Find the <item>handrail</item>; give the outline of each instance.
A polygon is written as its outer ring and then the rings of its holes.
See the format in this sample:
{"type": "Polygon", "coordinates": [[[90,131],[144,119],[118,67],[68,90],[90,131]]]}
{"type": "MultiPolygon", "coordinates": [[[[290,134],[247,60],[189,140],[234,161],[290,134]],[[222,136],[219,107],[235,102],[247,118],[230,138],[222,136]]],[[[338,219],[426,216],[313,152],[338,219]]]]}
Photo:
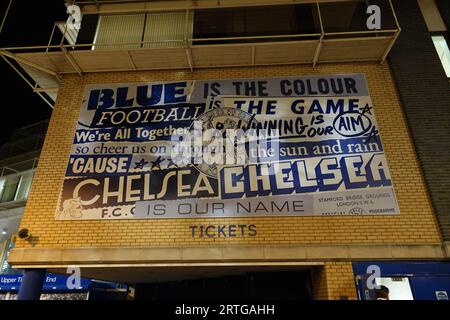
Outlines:
{"type": "MultiPolygon", "coordinates": [[[[62,52],[65,58],[72,66],[78,74],[82,75],[83,71],[70,52],[76,49],[80,49],[85,53],[90,51],[94,52],[98,49],[109,49],[118,51],[123,50],[141,50],[148,46],[155,45],[152,50],[172,48],[181,48],[186,51],[187,61],[192,72],[195,62],[192,58],[192,48],[199,48],[205,45],[210,46],[218,45],[239,46],[251,46],[254,64],[255,46],[283,43],[298,43],[302,41],[316,44],[313,60],[313,68],[319,60],[324,41],[345,41],[345,35],[349,40],[366,39],[386,39],[390,37],[389,44],[380,59],[383,63],[401,30],[392,1],[388,0],[395,23],[394,29],[329,32],[325,32],[324,23],[320,10],[321,4],[317,1],[310,1],[316,3],[319,18],[318,25],[316,20],[316,31],[320,26],[320,32],[296,34],[287,34],[252,36],[243,36],[200,38],[193,38],[192,28],[189,24],[190,14],[199,8],[186,7],[184,34],[181,39],[144,41],[142,36],[141,41],[127,42],[68,44],[64,44],[65,37],[68,27],[66,23],[63,31],[54,24],[49,40],[47,45],[10,47],[0,48],[0,55],[27,83],[48,105],[53,106],[41,93],[48,92],[50,88],[41,88],[36,85],[32,85],[28,79],[11,63],[10,59],[42,71],[53,76],[57,80],[61,77],[57,70],[37,64],[19,53],[42,53],[47,54],[51,52],[55,53],[62,52]],[[57,35],[62,34],[61,39],[53,39],[56,30],[60,31],[57,35]],[[222,42],[218,44],[210,43],[214,41],[222,42]],[[169,44],[165,46],[157,46],[157,44],[169,44]],[[262,42],[256,40],[268,40],[262,42]],[[51,43],[60,43],[54,45],[51,43]]],[[[75,0],[71,4],[77,2],[82,5],[89,1],[75,0]]],[[[94,3],[105,3],[109,1],[95,0],[94,3]]]]}
{"type": "Polygon", "coordinates": [[[254,36],[232,37],[228,37],[206,38],[191,38],[187,40],[190,41],[197,41],[195,42],[204,41],[218,41],[225,40],[223,41],[230,40],[230,41],[237,40],[244,40],[261,39],[282,38],[293,38],[302,37],[319,36],[322,34],[320,33],[313,33],[311,34],[301,34],[285,35],[281,35],[259,36],[254,36]]]}
{"type": "MultiPolygon", "coordinates": [[[[77,44],[73,45],[69,44],[63,45],[50,45],[32,46],[10,47],[0,48],[0,54],[2,50],[9,51],[21,50],[48,49],[75,48],[97,46],[95,47],[128,45],[137,45],[169,43],[185,43],[187,40],[181,39],[174,39],[172,40],[142,41],[136,42],[118,42],[102,44],[88,43],[90,44],[77,44]]],[[[322,33],[312,33],[308,34],[279,35],[261,36],[254,36],[232,37],[201,38],[187,38],[188,42],[227,41],[251,40],[266,39],[293,38],[312,37],[320,37],[322,33]]],[[[382,33],[394,33],[398,32],[398,29],[390,29],[386,30],[373,30],[361,31],[339,32],[325,32],[323,36],[348,35],[375,34],[382,33]]]]}
{"type": "Polygon", "coordinates": [[[354,35],[358,34],[377,33],[394,33],[398,31],[398,29],[386,29],[384,30],[376,30],[358,31],[340,32],[326,32],[323,34],[328,35],[354,35]]]}
{"type": "MultiPolygon", "coordinates": [[[[253,36],[214,37],[208,38],[192,38],[192,34],[189,34],[187,25],[190,13],[192,9],[187,8],[186,11],[184,33],[183,39],[159,40],[143,41],[145,40],[130,42],[117,42],[98,44],[99,43],[77,44],[64,44],[65,35],[68,27],[66,23],[63,33],[59,30],[62,34],[60,43],[55,45],[51,45],[55,29],[56,23],[53,27],[52,33],[48,45],[34,46],[12,47],[0,48],[0,55],[2,50],[14,51],[19,50],[39,50],[43,49],[48,52],[51,49],[59,49],[64,51],[64,49],[73,50],[77,48],[93,47],[98,48],[113,46],[130,46],[134,45],[141,48],[146,45],[157,44],[183,44],[187,48],[193,46],[192,42],[200,43],[218,41],[237,41],[250,40],[273,39],[291,39],[311,37],[316,37],[320,41],[326,40],[327,37],[340,36],[362,35],[383,34],[391,33],[394,35],[398,33],[400,28],[396,14],[391,0],[389,0],[389,8],[393,16],[397,29],[367,30],[332,32],[326,32],[324,26],[325,21],[321,18],[320,8],[321,4],[317,1],[317,12],[320,16],[319,22],[320,26],[320,32],[308,33],[253,36]]],[[[72,2],[80,4],[87,3],[87,1],[80,0],[72,2]]],[[[102,2],[97,0],[94,3],[102,2]]]]}

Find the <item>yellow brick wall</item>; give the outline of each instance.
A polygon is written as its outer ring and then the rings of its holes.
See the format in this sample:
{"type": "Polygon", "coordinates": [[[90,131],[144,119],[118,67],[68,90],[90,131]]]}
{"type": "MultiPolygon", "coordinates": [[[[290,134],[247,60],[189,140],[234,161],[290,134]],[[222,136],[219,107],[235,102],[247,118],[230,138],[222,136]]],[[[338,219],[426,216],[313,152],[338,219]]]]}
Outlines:
{"type": "Polygon", "coordinates": [[[351,262],[326,262],[323,267],[317,267],[312,270],[312,274],[313,296],[315,300],[338,300],[342,297],[346,297],[350,300],[356,300],[357,296],[354,279],[353,271],[351,262]]]}
{"type": "MultiPolygon", "coordinates": [[[[34,246],[51,248],[66,247],[175,246],[218,244],[314,244],[329,243],[342,244],[365,243],[435,243],[441,241],[429,199],[414,151],[390,71],[389,66],[372,63],[326,64],[313,68],[309,66],[288,66],[202,69],[194,71],[161,71],[102,73],[88,74],[83,77],[68,75],[63,78],[34,181],[21,226],[28,228],[36,239],[34,246]],[[300,217],[258,218],[138,220],[72,221],[55,221],[54,217],[57,201],[65,171],[79,113],[84,85],[99,83],[161,81],[175,80],[268,77],[327,74],[365,73],[369,88],[400,207],[401,214],[397,216],[300,217]],[[188,225],[212,223],[257,224],[257,237],[231,238],[192,238],[188,225]]],[[[17,247],[28,247],[33,244],[18,239],[17,247]]]]}

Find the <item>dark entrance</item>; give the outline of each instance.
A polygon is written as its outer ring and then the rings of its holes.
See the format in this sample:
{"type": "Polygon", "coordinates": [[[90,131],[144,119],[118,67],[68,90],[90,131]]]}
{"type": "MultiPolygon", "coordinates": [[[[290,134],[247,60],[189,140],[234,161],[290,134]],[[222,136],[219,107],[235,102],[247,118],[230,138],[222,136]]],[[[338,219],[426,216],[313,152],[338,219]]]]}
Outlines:
{"type": "Polygon", "coordinates": [[[195,300],[245,300],[255,299],[260,300],[269,299],[296,300],[312,300],[310,270],[304,271],[293,271],[249,272],[238,275],[226,275],[215,277],[209,277],[185,280],[154,283],[141,283],[136,285],[135,300],[163,300],[165,301],[176,300],[190,301],[195,300]]]}

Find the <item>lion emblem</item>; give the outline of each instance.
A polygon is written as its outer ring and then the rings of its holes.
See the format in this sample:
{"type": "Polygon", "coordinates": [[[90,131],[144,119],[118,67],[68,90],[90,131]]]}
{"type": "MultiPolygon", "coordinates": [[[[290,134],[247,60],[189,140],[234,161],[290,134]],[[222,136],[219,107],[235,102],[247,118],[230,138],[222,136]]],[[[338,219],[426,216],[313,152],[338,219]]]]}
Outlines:
{"type": "Polygon", "coordinates": [[[78,197],[76,198],[68,199],[63,202],[63,210],[61,214],[64,217],[81,218],[82,216],[82,212],[83,208],[81,203],[81,199],[82,198],[78,197]]]}

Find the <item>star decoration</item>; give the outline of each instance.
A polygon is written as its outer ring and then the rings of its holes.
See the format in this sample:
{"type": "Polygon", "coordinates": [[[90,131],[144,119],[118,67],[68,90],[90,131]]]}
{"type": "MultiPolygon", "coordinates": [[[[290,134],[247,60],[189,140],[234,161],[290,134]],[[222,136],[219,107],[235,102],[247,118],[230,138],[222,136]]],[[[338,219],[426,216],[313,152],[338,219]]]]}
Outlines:
{"type": "Polygon", "coordinates": [[[169,167],[174,166],[176,168],[178,168],[178,165],[173,161],[175,160],[171,158],[168,163],[167,168],[171,168],[169,167]]]}
{"type": "Polygon", "coordinates": [[[364,141],[364,143],[368,143],[373,139],[375,141],[377,141],[377,136],[379,132],[374,126],[370,131],[370,132],[364,135],[367,138],[364,141]]]}
{"type": "Polygon", "coordinates": [[[152,164],[151,169],[157,168],[161,170],[161,166],[160,166],[161,164],[164,160],[160,155],[156,160],[151,162],[152,164]]]}
{"type": "Polygon", "coordinates": [[[360,109],[361,111],[361,115],[364,115],[365,113],[372,114],[371,111],[372,107],[371,107],[367,104],[363,107],[365,108],[360,109]]]}
{"type": "Polygon", "coordinates": [[[144,161],[146,160],[142,158],[139,162],[135,162],[135,166],[134,169],[143,169],[145,165],[149,163],[148,161],[144,161]]]}

